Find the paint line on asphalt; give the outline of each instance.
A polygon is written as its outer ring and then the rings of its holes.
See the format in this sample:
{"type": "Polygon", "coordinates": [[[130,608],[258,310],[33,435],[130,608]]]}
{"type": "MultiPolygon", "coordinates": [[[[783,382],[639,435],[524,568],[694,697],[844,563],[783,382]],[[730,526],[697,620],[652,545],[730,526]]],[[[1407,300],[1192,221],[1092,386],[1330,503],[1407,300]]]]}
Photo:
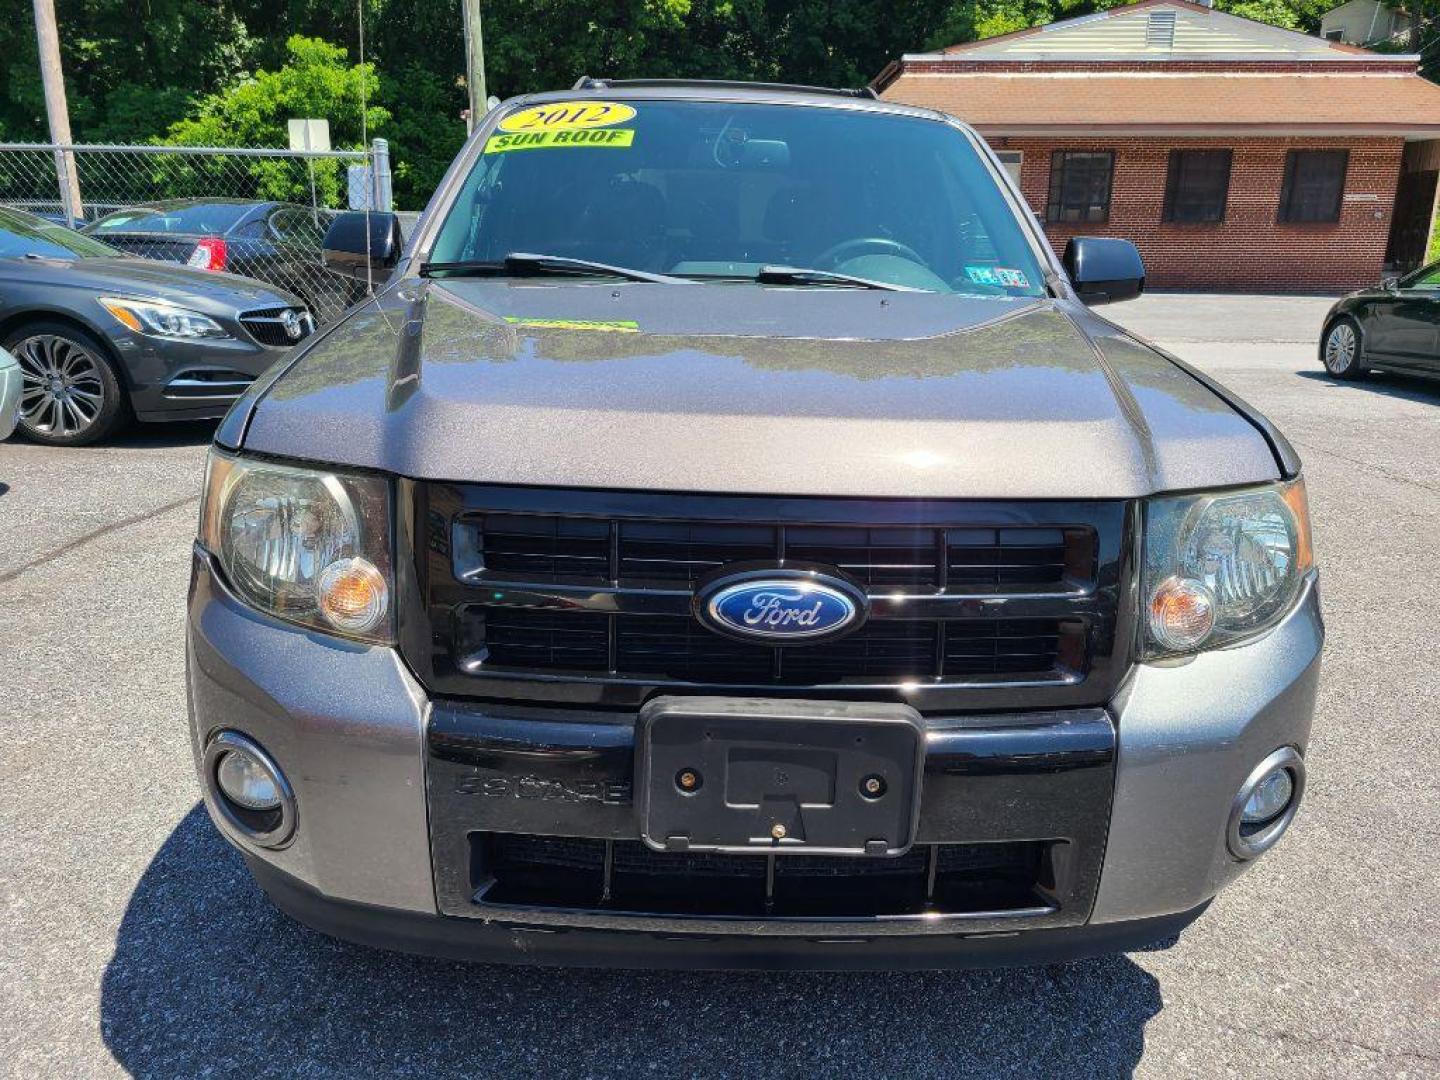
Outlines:
{"type": "Polygon", "coordinates": [[[12,570],[0,574],[0,585],[6,584],[32,570],[47,564],[84,546],[92,541],[141,523],[154,517],[166,514],[187,505],[199,503],[199,494],[184,497],[136,515],[97,528],[12,570]]]}
{"type": "Polygon", "coordinates": [[[1306,452],[1343,461],[1399,484],[1417,487],[1430,492],[1440,493],[1440,485],[1429,484],[1413,478],[1399,474],[1385,467],[1334,451],[1291,439],[1292,445],[1306,452]]]}

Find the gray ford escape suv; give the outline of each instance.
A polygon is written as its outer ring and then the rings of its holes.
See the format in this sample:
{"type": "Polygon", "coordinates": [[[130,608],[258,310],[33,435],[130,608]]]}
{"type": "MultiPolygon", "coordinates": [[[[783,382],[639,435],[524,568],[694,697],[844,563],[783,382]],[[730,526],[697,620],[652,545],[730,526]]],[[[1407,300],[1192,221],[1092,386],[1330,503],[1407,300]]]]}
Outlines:
{"type": "Polygon", "coordinates": [[[493,110],[459,156],[405,250],[389,217],[342,217],[326,239],[330,266],[378,283],[378,293],[266,374],[228,413],[212,449],[189,603],[188,682],[194,748],[210,813],[279,908],[328,934],[405,949],[463,957],[614,965],[904,967],[1034,962],[1137,947],[1175,933],[1287,829],[1300,801],[1323,634],[1303,484],[1295,452],[1265,419],[1204,376],[1090,313],[1088,305],[1137,295],[1145,273],[1133,246],[1114,239],[1076,238],[1060,261],[977,135],[949,117],[853,94],[767,86],[582,80],[574,91],[515,100],[493,110]]]}

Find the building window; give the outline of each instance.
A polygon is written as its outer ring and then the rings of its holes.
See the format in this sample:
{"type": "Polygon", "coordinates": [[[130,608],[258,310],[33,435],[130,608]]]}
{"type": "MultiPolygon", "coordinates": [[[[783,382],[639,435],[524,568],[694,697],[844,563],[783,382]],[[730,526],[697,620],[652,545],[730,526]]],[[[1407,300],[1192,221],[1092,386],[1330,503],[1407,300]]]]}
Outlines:
{"type": "Polygon", "coordinates": [[[1114,152],[1057,151],[1053,154],[1047,210],[1047,221],[1057,223],[1103,223],[1108,222],[1114,162],[1114,152]]]}
{"type": "Polygon", "coordinates": [[[1292,150],[1287,154],[1283,187],[1280,204],[1279,221],[1287,223],[1337,222],[1340,217],[1348,160],[1348,150],[1292,150]]]}
{"type": "Polygon", "coordinates": [[[1009,174],[1018,190],[1021,182],[1021,175],[1024,155],[1022,151],[1000,150],[995,152],[1003,168],[1009,174]]]}
{"type": "Polygon", "coordinates": [[[1172,150],[1169,155],[1163,217],[1166,222],[1191,223],[1219,222],[1224,221],[1232,158],[1231,150],[1172,150]]]}

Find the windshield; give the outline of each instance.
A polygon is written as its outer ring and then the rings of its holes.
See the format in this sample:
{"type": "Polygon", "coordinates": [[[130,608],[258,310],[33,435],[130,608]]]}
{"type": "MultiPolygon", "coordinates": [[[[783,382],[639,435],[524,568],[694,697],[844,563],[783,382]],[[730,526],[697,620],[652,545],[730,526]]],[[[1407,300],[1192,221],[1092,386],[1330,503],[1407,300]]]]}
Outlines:
{"type": "MultiPolygon", "coordinates": [[[[449,212],[429,258],[432,264],[500,263],[508,253],[540,253],[683,277],[755,279],[763,266],[807,268],[929,291],[1018,296],[1043,296],[1043,273],[1018,221],[979,154],[962,133],[939,121],[844,108],[668,101],[584,102],[550,104],[509,113],[490,137],[449,212]]],[[[807,284],[832,287],[843,283],[815,278],[807,284]]]]}
{"type": "Polygon", "coordinates": [[[35,216],[0,208],[0,258],[21,258],[27,255],[66,259],[74,257],[111,257],[119,254],[115,249],[61,225],[52,223],[35,216]]]}
{"type": "Polygon", "coordinates": [[[225,234],[254,208],[254,204],[212,203],[186,205],[130,208],[109,215],[93,224],[92,230],[97,233],[116,232],[207,234],[225,234]]]}

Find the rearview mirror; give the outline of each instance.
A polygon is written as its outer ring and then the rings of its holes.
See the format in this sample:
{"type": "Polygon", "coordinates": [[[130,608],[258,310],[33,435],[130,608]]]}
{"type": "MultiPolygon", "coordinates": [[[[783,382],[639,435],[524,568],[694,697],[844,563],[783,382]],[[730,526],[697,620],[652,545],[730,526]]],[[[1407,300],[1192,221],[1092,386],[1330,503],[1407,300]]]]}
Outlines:
{"type": "Polygon", "coordinates": [[[391,212],[347,212],[338,215],[328,229],[323,241],[322,264],[334,273],[364,281],[368,279],[377,283],[385,281],[399,259],[403,245],[403,237],[398,217],[391,212]]]}
{"type": "Polygon", "coordinates": [[[1062,263],[1081,301],[1090,306],[1123,301],[1137,297],[1144,292],[1145,268],[1137,248],[1128,240],[1099,237],[1074,237],[1068,243],[1062,257],[1062,263]]]}

